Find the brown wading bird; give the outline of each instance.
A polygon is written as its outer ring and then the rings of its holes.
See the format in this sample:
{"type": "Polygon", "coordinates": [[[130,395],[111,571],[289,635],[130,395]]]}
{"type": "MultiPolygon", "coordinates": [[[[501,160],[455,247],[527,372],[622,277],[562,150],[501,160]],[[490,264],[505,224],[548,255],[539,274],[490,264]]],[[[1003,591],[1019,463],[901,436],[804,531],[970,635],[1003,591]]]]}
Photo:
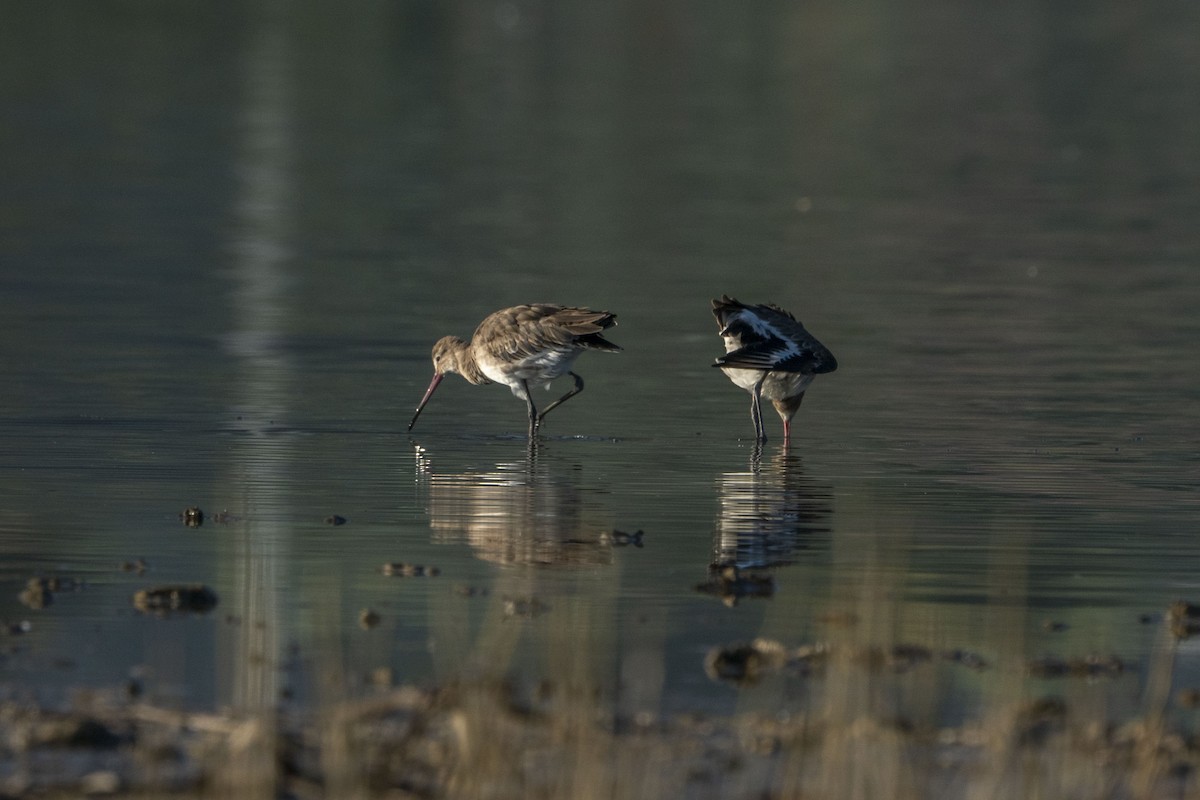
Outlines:
{"type": "Polygon", "coordinates": [[[491,314],[481,322],[469,342],[453,336],[444,337],[435,343],[432,352],[434,376],[407,428],[411,431],[423,409],[446,374],[457,373],[473,385],[500,383],[509,387],[514,395],[525,400],[528,407],[530,440],[535,437],[546,414],[584,389],[583,379],[571,370],[574,361],[585,349],[619,353],[622,348],[604,339],[601,332],[616,324],[615,315],[609,312],[547,304],[532,304],[509,307],[491,314]],[[574,380],[574,388],[538,412],[530,389],[547,386],[553,379],[569,374],[574,380]]]}
{"type": "Polygon", "coordinates": [[[751,410],[757,441],[766,441],[765,427],[762,420],[761,397],[770,400],[783,422],[785,446],[790,441],[790,421],[800,407],[804,394],[816,375],[836,371],[837,363],[832,353],[814,337],[788,312],[772,304],[746,305],[726,295],[711,302],[726,348],[726,354],[716,360],[713,366],[718,367],[737,385],[749,391],[753,397],[751,410]]]}

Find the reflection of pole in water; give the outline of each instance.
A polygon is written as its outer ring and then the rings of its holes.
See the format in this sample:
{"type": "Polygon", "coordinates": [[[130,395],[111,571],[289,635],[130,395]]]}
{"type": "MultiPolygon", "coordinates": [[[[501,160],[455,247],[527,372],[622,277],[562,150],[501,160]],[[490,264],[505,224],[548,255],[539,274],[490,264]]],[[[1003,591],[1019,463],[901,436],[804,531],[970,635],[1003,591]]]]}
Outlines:
{"type": "Polygon", "coordinates": [[[446,543],[466,541],[482,559],[499,563],[565,566],[609,564],[612,559],[609,528],[589,518],[592,505],[580,485],[580,469],[559,464],[547,469],[533,453],[524,461],[497,464],[494,470],[477,472],[439,473],[433,468],[426,450],[416,447],[418,479],[426,493],[427,508],[435,541],[446,543]]]}
{"type": "MultiPolygon", "coordinates": [[[[236,230],[231,237],[231,301],[233,324],[225,342],[239,368],[238,394],[231,413],[239,421],[228,481],[242,493],[238,500],[246,513],[246,530],[221,553],[220,568],[228,572],[228,612],[242,619],[242,624],[220,628],[214,660],[223,672],[219,686],[222,700],[239,711],[271,716],[281,694],[280,662],[287,634],[284,591],[289,582],[281,571],[290,538],[277,510],[287,506],[295,441],[271,431],[272,421],[281,418],[294,391],[295,364],[278,341],[287,312],[285,291],[292,230],[292,153],[287,41],[284,29],[266,21],[251,39],[244,66],[246,78],[240,120],[239,185],[235,200],[236,230]]],[[[274,784],[275,727],[265,724],[255,727],[256,734],[225,767],[224,779],[239,787],[240,796],[267,797],[274,784]]]]}
{"type": "Polygon", "coordinates": [[[796,552],[808,547],[813,534],[826,533],[832,508],[830,490],[805,476],[800,457],[783,450],[764,464],[753,458],[748,471],[723,473],[718,482],[719,512],[715,533],[713,564],[717,566],[735,566],[741,569],[774,567],[793,563],[796,552]]]}

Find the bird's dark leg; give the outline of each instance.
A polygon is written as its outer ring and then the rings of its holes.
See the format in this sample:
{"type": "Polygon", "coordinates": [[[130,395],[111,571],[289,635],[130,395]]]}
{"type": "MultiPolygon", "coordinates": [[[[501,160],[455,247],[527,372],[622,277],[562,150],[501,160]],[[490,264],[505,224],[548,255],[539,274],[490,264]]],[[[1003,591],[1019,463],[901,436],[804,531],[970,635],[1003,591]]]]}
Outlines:
{"type": "Polygon", "coordinates": [[[583,379],[578,375],[572,372],[567,373],[574,378],[574,387],[564,395],[547,406],[541,413],[541,419],[552,410],[560,405],[564,402],[582,391],[584,387],[583,379]]]}
{"type": "Polygon", "coordinates": [[[540,421],[539,415],[535,405],[532,399],[532,394],[527,382],[522,379],[521,384],[527,404],[529,423],[529,429],[528,436],[531,441],[535,438],[540,421]]]}
{"type": "Polygon", "coordinates": [[[767,438],[765,432],[765,427],[762,419],[761,404],[761,394],[762,386],[768,374],[764,372],[762,377],[755,384],[752,391],[752,413],[755,429],[756,441],[761,442],[765,442],[767,438]]]}

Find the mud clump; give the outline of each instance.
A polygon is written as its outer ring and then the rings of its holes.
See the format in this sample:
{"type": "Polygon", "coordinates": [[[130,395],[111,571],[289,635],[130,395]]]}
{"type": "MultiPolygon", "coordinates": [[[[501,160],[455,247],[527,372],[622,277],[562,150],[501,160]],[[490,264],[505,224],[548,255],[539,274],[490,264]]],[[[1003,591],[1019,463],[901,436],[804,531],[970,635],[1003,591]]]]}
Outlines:
{"type": "Polygon", "coordinates": [[[713,648],[707,655],[704,662],[705,673],[712,679],[740,684],[753,685],[767,674],[780,671],[788,661],[789,655],[783,645],[777,641],[759,637],[750,642],[723,647],[713,648]]]}
{"type": "Polygon", "coordinates": [[[1030,660],[1027,665],[1027,672],[1031,677],[1043,679],[1064,678],[1110,678],[1120,676],[1126,669],[1124,662],[1115,655],[1106,656],[1090,655],[1082,658],[1062,659],[1051,656],[1030,660]]]}
{"type": "Polygon", "coordinates": [[[1053,734],[1059,733],[1064,729],[1067,712],[1067,705],[1060,697],[1048,696],[1035,699],[1022,707],[1017,714],[1015,722],[1015,732],[1018,740],[1021,744],[1040,746],[1053,734]]]}
{"type": "Polygon", "coordinates": [[[621,547],[632,546],[636,548],[642,548],[644,532],[640,529],[631,533],[618,530],[613,530],[610,534],[606,534],[601,538],[613,547],[621,547]]]}
{"type": "Polygon", "coordinates": [[[47,580],[42,578],[30,578],[26,585],[18,595],[18,600],[27,607],[36,610],[45,608],[53,603],[53,593],[47,580]]]}
{"type": "Polygon", "coordinates": [[[164,586],[140,590],[133,597],[133,604],[135,608],[144,613],[162,616],[175,613],[194,613],[201,614],[209,612],[217,605],[218,597],[213,590],[203,584],[164,586]]]}
{"type": "Polygon", "coordinates": [[[45,608],[53,603],[55,593],[81,591],[84,587],[84,583],[70,578],[53,577],[38,577],[30,578],[18,596],[18,600],[27,607],[36,610],[45,608]]]}
{"type": "Polygon", "coordinates": [[[873,672],[881,672],[885,671],[897,673],[905,672],[932,659],[932,652],[924,646],[909,644],[896,644],[889,648],[874,646],[861,648],[852,654],[853,661],[873,672]]]}
{"type": "Polygon", "coordinates": [[[1171,632],[1177,639],[1185,639],[1200,632],[1200,606],[1194,605],[1183,600],[1178,600],[1168,608],[1167,617],[1171,632]]]}
{"type": "Polygon", "coordinates": [[[806,644],[790,649],[776,641],[759,637],[749,642],[711,648],[704,660],[704,669],[710,679],[750,685],[773,673],[802,678],[820,678],[830,669],[852,667],[874,674],[902,674],[934,663],[938,655],[943,662],[949,662],[974,670],[984,670],[987,666],[986,661],[976,653],[964,650],[949,650],[938,653],[922,644],[900,643],[887,646],[838,646],[823,642],[806,644]]]}
{"type": "Polygon", "coordinates": [[[504,617],[530,619],[541,615],[550,610],[549,606],[534,596],[520,597],[511,597],[505,596],[503,600],[504,617]]]}
{"type": "Polygon", "coordinates": [[[441,574],[440,568],[433,566],[427,566],[402,562],[390,562],[385,564],[380,568],[383,575],[391,577],[435,577],[441,574]]]}
{"type": "Polygon", "coordinates": [[[148,566],[144,559],[139,558],[122,562],[119,567],[122,572],[132,572],[140,575],[144,573],[148,566]]]}
{"type": "Polygon", "coordinates": [[[696,591],[717,597],[727,606],[734,606],[743,598],[771,598],[774,593],[774,580],[770,574],[744,571],[732,564],[711,566],[707,582],[696,585],[696,591]]]}

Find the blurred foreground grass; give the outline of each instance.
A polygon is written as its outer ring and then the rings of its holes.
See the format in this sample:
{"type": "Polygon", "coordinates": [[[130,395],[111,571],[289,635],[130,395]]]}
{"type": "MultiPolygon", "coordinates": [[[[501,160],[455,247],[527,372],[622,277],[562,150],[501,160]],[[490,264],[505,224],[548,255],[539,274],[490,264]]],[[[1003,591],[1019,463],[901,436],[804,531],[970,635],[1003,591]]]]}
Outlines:
{"type": "Polygon", "coordinates": [[[584,668],[535,682],[499,677],[451,680],[435,688],[377,686],[361,696],[303,710],[287,703],[261,714],[187,713],[158,707],[126,692],[83,692],[66,709],[48,709],[10,699],[0,710],[0,790],[4,797],[74,797],[82,794],[132,797],[349,798],[816,798],[1183,798],[1200,796],[1195,777],[1200,761],[1200,740],[1167,714],[1177,635],[1165,624],[1144,678],[1145,702],[1142,713],[1124,721],[1112,719],[1093,691],[1074,693],[1075,685],[1116,687],[1137,678],[1079,664],[1056,673],[1063,691],[1029,694],[1028,669],[1046,669],[1043,661],[999,677],[987,703],[956,725],[937,724],[946,670],[984,669],[977,663],[907,644],[870,639],[870,625],[835,626],[828,642],[792,649],[761,639],[709,653],[708,663],[728,655],[724,677],[749,693],[774,680],[806,688],[800,710],[740,711],[729,715],[622,713],[584,668]]]}

